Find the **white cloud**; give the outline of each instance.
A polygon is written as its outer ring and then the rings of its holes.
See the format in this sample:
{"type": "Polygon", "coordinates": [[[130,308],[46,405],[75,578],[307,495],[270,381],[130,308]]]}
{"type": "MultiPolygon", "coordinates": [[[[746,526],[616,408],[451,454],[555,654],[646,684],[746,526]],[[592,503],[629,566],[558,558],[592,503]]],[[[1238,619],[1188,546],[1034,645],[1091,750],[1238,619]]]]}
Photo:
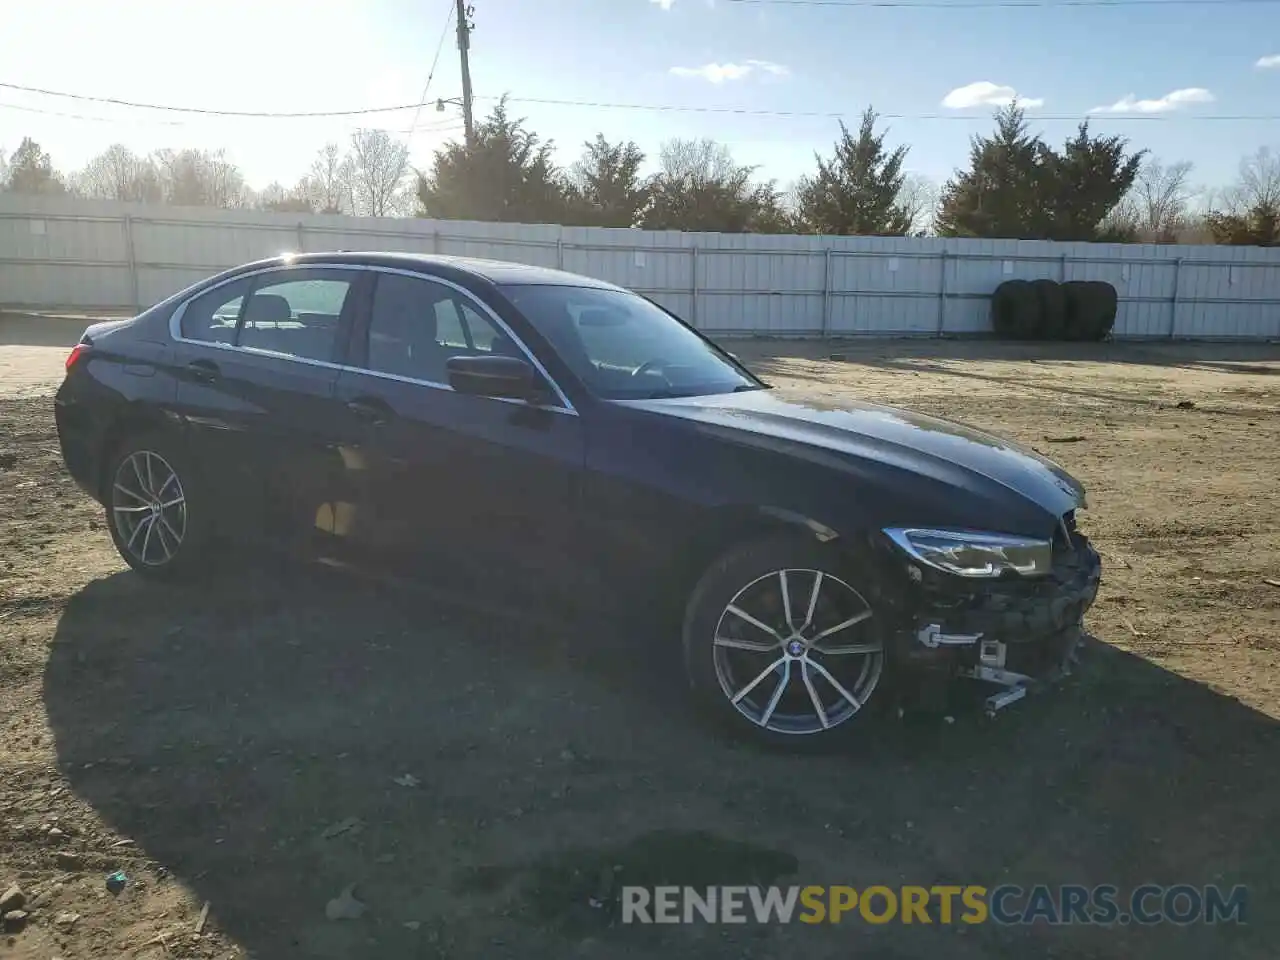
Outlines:
{"type": "Polygon", "coordinates": [[[941,102],[943,106],[954,109],[962,109],[983,106],[1006,106],[1016,98],[1021,106],[1031,108],[1043,106],[1045,99],[1020,96],[1012,86],[1000,85],[987,81],[977,81],[950,91],[941,102]]]}
{"type": "Polygon", "coordinates": [[[790,76],[790,70],[786,66],[769,61],[759,60],[747,60],[740,63],[709,63],[699,67],[672,67],[669,72],[673,75],[683,77],[700,78],[714,84],[744,79],[754,73],[764,73],[778,77],[790,76]]]}
{"type": "Polygon", "coordinates": [[[1139,100],[1131,93],[1112,104],[1093,108],[1089,113],[1158,113],[1172,111],[1189,104],[1209,103],[1215,100],[1211,92],[1203,88],[1183,88],[1171,92],[1160,98],[1139,100]]]}
{"type": "Polygon", "coordinates": [[[664,10],[669,10],[673,7],[674,0],[650,0],[650,2],[657,5],[664,10]]]}
{"type": "Polygon", "coordinates": [[[1280,68],[1280,54],[1273,54],[1275,55],[1263,56],[1256,61],[1255,66],[1262,69],[1276,68],[1280,68]]]}

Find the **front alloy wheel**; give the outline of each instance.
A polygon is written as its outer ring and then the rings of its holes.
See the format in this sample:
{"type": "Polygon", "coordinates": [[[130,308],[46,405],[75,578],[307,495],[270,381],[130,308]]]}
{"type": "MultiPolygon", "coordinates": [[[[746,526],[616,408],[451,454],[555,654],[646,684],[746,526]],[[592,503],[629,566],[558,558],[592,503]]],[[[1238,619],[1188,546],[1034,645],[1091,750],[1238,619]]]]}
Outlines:
{"type": "Polygon", "coordinates": [[[857,628],[872,617],[872,610],[861,595],[840,578],[815,570],[790,568],[767,574],[744,586],[725,607],[714,635],[715,668],[722,692],[742,715],[760,727],[781,734],[813,734],[845,723],[868,701],[878,682],[883,665],[883,647],[876,639],[868,640],[857,628]]]}
{"type": "Polygon", "coordinates": [[[875,693],[885,665],[884,646],[871,604],[849,581],[850,575],[834,552],[814,543],[771,540],[747,545],[725,556],[707,572],[691,600],[685,627],[686,655],[691,682],[707,704],[717,703],[721,716],[736,717],[739,730],[746,729],[744,719],[763,737],[774,740],[829,735],[862,712],[875,693]]]}

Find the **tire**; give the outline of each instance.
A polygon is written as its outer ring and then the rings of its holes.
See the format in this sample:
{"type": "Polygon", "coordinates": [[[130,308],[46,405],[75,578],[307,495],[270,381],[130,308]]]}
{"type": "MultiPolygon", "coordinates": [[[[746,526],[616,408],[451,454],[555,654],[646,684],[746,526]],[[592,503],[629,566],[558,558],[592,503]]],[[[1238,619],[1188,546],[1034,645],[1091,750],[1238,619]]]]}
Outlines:
{"type": "Polygon", "coordinates": [[[1095,308],[1094,322],[1090,330],[1090,339],[1100,341],[1105,339],[1111,332],[1117,317],[1118,305],[1118,297],[1115,287],[1109,283],[1102,281],[1090,281],[1089,285],[1093,292],[1095,308]]]}
{"type": "Polygon", "coordinates": [[[769,745],[794,748],[833,745],[887,699],[878,696],[886,660],[881,624],[866,598],[872,595],[865,573],[831,546],[797,536],[784,535],[754,540],[729,549],[708,567],[689,599],[682,627],[686,670],[695,698],[706,713],[730,732],[769,745]],[[792,626],[788,628],[783,596],[784,571],[792,626]]]}
{"type": "Polygon", "coordinates": [[[991,303],[992,327],[997,336],[1007,339],[1020,339],[1026,336],[1025,331],[1035,323],[1034,317],[1038,310],[1036,296],[1031,284],[1023,280],[1010,280],[1000,284],[992,294],[991,303]]]}
{"type": "Polygon", "coordinates": [[[158,579],[176,578],[198,570],[206,562],[210,517],[201,511],[197,477],[182,446],[169,437],[155,432],[125,438],[117,445],[107,464],[103,487],[107,528],[121,557],[137,572],[158,579]]]}
{"type": "Polygon", "coordinates": [[[1036,333],[1040,340],[1058,340],[1064,338],[1066,331],[1066,303],[1062,286],[1056,281],[1048,279],[1039,279],[1030,283],[1037,297],[1040,321],[1036,333]]]}
{"type": "Polygon", "coordinates": [[[1096,296],[1089,281],[1068,281],[1062,285],[1066,306],[1066,318],[1065,333],[1066,339],[1074,341],[1086,341],[1092,339],[1091,333],[1094,328],[1094,316],[1097,311],[1096,296]]]}

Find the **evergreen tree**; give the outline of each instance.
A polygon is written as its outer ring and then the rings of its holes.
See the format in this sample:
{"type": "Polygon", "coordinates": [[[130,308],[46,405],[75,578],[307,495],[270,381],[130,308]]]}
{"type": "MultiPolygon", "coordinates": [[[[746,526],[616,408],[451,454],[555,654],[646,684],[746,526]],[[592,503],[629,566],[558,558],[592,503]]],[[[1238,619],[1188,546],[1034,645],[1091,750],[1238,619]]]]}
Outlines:
{"type": "Polygon", "coordinates": [[[945,187],[937,224],[940,235],[1058,240],[1094,240],[1107,235],[1106,219],[1133,185],[1146,151],[1128,153],[1128,142],[1122,137],[1091,137],[1085,122],[1059,153],[1029,132],[1024,110],[1015,102],[995,113],[997,128],[993,136],[972,138],[969,170],[957,173],[945,187]]]}
{"type": "Polygon", "coordinates": [[[699,140],[671,140],[663,145],[660,156],[660,170],[649,181],[650,200],[640,224],[648,229],[723,232],[783,232],[791,228],[791,219],[782,208],[780,196],[773,182],[753,182],[754,168],[737,164],[726,146],[706,138],[699,140]]]}
{"type": "Polygon", "coordinates": [[[54,171],[50,156],[36,141],[29,137],[25,137],[9,159],[6,186],[10,192],[26,194],[58,195],[66,193],[66,187],[54,171]]]}
{"type": "Polygon", "coordinates": [[[817,156],[818,171],[814,177],[803,179],[798,189],[799,218],[811,231],[821,234],[903,236],[912,229],[912,215],[899,200],[906,178],[903,167],[909,148],[901,145],[889,153],[884,146],[885,133],[875,134],[877,114],[869,108],[864,112],[856,138],[841,122],[841,136],[829,161],[817,156]]]}
{"type": "Polygon", "coordinates": [[[570,170],[568,187],[569,217],[572,222],[583,225],[613,227],[631,227],[636,225],[648,201],[649,190],[639,171],[646,157],[639,146],[633,142],[611,144],[599,133],[594,140],[586,143],[583,156],[570,170]]]}
{"type": "Polygon", "coordinates": [[[435,154],[430,174],[419,177],[418,195],[423,216],[446,219],[536,223],[559,223],[566,211],[565,183],[552,159],[553,145],[525,128],[523,119],[509,117],[504,98],[476,128],[471,144],[450,143],[435,154]]]}
{"type": "Polygon", "coordinates": [[[995,113],[997,128],[994,136],[971,138],[970,170],[957,173],[944,187],[937,221],[938,233],[943,236],[996,237],[1029,238],[1042,233],[1046,219],[1037,194],[1044,161],[1044,146],[1038,138],[1029,134],[1024,112],[1015,102],[995,113]]]}
{"type": "Polygon", "coordinates": [[[1090,138],[1087,122],[1080,125],[1076,135],[1067,141],[1061,153],[1045,149],[1041,192],[1048,216],[1044,239],[1067,241],[1086,241],[1098,239],[1100,227],[1106,217],[1123,199],[1135,182],[1145,151],[1127,154],[1127,141],[1120,136],[1090,138]]]}

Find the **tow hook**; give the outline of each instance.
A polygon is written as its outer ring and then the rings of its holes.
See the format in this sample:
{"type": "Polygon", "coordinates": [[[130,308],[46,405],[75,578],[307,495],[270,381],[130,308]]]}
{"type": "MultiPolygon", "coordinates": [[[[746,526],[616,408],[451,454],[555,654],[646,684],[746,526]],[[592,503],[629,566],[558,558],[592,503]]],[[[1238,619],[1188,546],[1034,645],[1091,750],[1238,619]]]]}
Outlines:
{"type": "Polygon", "coordinates": [[[917,641],[923,646],[930,649],[936,649],[943,646],[963,646],[975,644],[982,639],[983,633],[969,634],[949,634],[943,633],[941,627],[935,622],[922,627],[916,634],[917,641]]]}
{"type": "Polygon", "coordinates": [[[1033,679],[1026,675],[1004,669],[1007,649],[1003,642],[994,640],[982,640],[979,645],[979,664],[964,671],[962,675],[1005,688],[985,699],[985,714],[990,718],[1006,707],[1024,698],[1033,679]]]}

